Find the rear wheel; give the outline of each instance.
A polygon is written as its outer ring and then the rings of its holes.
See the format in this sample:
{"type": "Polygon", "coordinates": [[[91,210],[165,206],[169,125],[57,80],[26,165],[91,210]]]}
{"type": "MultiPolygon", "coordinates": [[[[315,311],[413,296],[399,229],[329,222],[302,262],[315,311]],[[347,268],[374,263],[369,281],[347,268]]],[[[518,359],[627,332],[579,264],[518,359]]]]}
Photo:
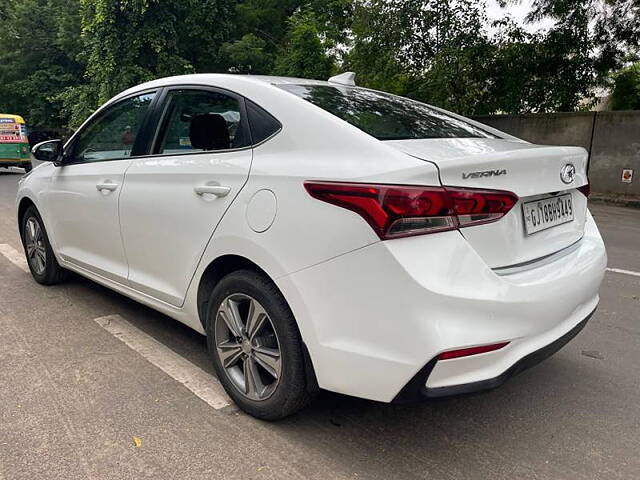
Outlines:
{"type": "Polygon", "coordinates": [[[31,162],[27,163],[22,165],[22,166],[27,174],[29,172],[32,170],[32,166],[31,162]]]}
{"type": "Polygon", "coordinates": [[[269,420],[280,419],[294,413],[305,406],[312,397],[307,388],[302,343],[294,317],[281,293],[269,279],[255,272],[245,270],[232,273],[223,278],[212,292],[208,306],[207,325],[207,337],[209,350],[217,375],[227,392],[242,410],[258,418],[269,420]]]}
{"type": "Polygon", "coordinates": [[[35,207],[30,206],[26,211],[22,219],[21,228],[23,245],[29,267],[33,277],[39,283],[46,285],[50,285],[58,283],[63,280],[66,271],[60,267],[56,259],[50,244],[44,225],[40,216],[35,207]]]}

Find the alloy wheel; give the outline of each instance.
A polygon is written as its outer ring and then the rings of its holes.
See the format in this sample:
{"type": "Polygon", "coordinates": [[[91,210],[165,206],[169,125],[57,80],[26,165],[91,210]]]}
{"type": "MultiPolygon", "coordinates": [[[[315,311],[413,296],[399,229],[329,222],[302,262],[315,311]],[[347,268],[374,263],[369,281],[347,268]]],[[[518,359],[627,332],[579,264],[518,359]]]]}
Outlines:
{"type": "Polygon", "coordinates": [[[225,298],[221,303],[215,316],[215,344],[220,362],[226,374],[236,389],[247,398],[257,401],[265,400],[271,396],[279,383],[282,367],[280,344],[272,322],[262,305],[255,299],[245,294],[236,293],[225,298]]]}
{"type": "Polygon", "coordinates": [[[34,217],[30,217],[25,224],[25,243],[28,261],[35,273],[42,276],[46,269],[46,249],[45,247],[43,231],[38,220],[34,217]]]}

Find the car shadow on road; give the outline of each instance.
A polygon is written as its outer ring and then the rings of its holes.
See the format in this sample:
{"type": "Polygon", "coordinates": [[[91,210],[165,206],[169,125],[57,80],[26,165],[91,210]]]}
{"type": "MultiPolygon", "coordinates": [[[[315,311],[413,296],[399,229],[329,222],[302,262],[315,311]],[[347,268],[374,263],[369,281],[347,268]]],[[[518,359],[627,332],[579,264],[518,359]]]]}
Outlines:
{"type": "MultiPolygon", "coordinates": [[[[498,466],[521,462],[523,472],[535,465],[547,467],[546,461],[559,451],[566,450],[567,442],[584,442],[594,421],[589,400],[593,382],[607,382],[604,373],[591,367],[578,348],[569,346],[541,364],[511,379],[501,387],[492,391],[401,405],[380,403],[322,391],[313,403],[300,413],[279,422],[271,423],[262,422],[241,414],[243,423],[256,424],[295,444],[299,442],[315,454],[345,465],[361,462],[359,471],[372,474],[372,478],[414,478],[418,468],[442,473],[443,477],[484,478],[495,476],[498,466]],[[478,469],[477,475],[465,475],[460,462],[469,463],[469,458],[478,469]],[[513,457],[508,463],[504,457],[513,457]]],[[[75,275],[64,286],[77,297],[91,303],[96,311],[119,314],[138,328],[211,374],[215,376],[206,348],[205,337],[172,319],[108,289],[75,275]]],[[[579,451],[571,450],[576,462],[580,461],[579,451]]]]}
{"type": "MultiPolygon", "coordinates": [[[[598,374],[585,367],[578,353],[559,352],[556,356],[510,380],[500,388],[491,391],[401,405],[385,404],[324,392],[305,411],[272,426],[292,441],[308,442],[322,456],[342,459],[345,464],[356,458],[366,459],[361,466],[364,472],[375,474],[391,466],[388,476],[402,478],[420,477],[428,472],[433,475],[428,478],[503,478],[500,468],[519,464],[536,470],[564,451],[566,456],[560,461],[577,462],[589,448],[579,451],[591,438],[594,421],[590,396],[592,385],[580,382],[580,378],[598,378],[598,374]],[[475,465],[472,473],[468,465],[475,465]]],[[[529,477],[522,470],[522,476],[515,474],[506,478],[529,477]]],[[[549,478],[558,478],[550,470],[549,478]]]]}

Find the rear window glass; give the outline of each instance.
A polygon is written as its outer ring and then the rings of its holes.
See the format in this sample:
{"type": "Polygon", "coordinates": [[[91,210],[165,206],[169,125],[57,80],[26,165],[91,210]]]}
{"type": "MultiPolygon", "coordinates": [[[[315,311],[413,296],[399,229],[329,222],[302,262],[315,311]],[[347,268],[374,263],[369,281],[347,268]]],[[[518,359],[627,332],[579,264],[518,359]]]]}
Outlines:
{"type": "Polygon", "coordinates": [[[238,100],[218,92],[187,89],[189,90],[174,90],[169,92],[162,128],[159,137],[160,141],[155,153],[168,154],[190,153],[198,151],[224,150],[232,148],[239,148],[247,145],[241,121],[240,104],[238,100]]]}
{"type": "Polygon", "coordinates": [[[380,140],[422,139],[433,138],[497,138],[497,137],[471,124],[441,112],[422,103],[405,98],[366,89],[340,86],[283,84],[279,87],[296,95],[327,111],[380,140]]]}

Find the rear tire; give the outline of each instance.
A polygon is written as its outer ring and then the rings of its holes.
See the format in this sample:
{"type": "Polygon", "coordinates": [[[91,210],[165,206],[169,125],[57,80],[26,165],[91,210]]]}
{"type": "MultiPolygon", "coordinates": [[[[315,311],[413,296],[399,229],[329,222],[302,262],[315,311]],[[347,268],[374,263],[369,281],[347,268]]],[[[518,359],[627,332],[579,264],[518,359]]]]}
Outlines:
{"type": "Polygon", "coordinates": [[[27,208],[21,222],[21,235],[24,249],[28,265],[34,279],[39,283],[45,285],[52,285],[58,283],[65,279],[66,271],[58,263],[54,254],[41,218],[37,210],[33,205],[27,208]]]}
{"type": "Polygon", "coordinates": [[[290,415],[303,408],[312,398],[307,382],[302,341],[295,319],[285,299],[272,281],[263,275],[249,270],[242,270],[229,274],[219,281],[210,296],[207,314],[207,343],[218,378],[229,395],[243,411],[255,417],[266,420],[278,420],[290,415]]]}
{"type": "Polygon", "coordinates": [[[21,166],[24,168],[25,172],[26,173],[30,172],[32,169],[33,168],[31,162],[28,163],[21,166]]]}

